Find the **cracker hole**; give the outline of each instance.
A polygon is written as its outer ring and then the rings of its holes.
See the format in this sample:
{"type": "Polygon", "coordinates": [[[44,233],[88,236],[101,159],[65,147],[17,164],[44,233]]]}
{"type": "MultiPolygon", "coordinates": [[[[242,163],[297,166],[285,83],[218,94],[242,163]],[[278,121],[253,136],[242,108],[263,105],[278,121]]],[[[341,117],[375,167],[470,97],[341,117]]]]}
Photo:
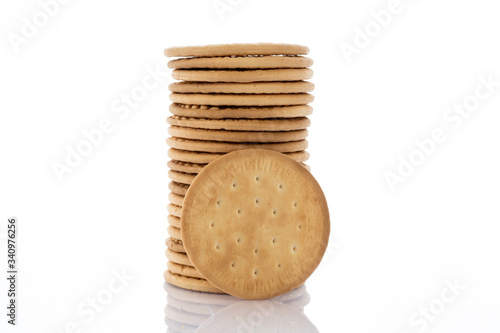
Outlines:
{"type": "Polygon", "coordinates": [[[254,270],[254,275],[257,276],[258,274],[258,270],[254,270]]]}
{"type": "Polygon", "coordinates": [[[232,269],[233,268],[235,267],[235,263],[234,261],[231,265],[232,269]]]}
{"type": "Polygon", "coordinates": [[[238,215],[242,214],[241,213],[241,209],[238,209],[237,212],[238,215]]]}
{"type": "Polygon", "coordinates": [[[258,200],[260,199],[255,199],[255,204],[258,205],[260,201],[258,200]]]}
{"type": "Polygon", "coordinates": [[[232,186],[234,188],[238,187],[237,186],[236,183],[233,183],[232,186]]]}
{"type": "Polygon", "coordinates": [[[238,237],[236,240],[237,243],[241,243],[241,238],[238,237]]]}
{"type": "Polygon", "coordinates": [[[254,252],[256,255],[258,253],[258,249],[255,249],[254,252]]]}
{"type": "Polygon", "coordinates": [[[256,176],[255,179],[257,182],[260,181],[260,177],[258,176],[256,176]]]}
{"type": "Polygon", "coordinates": [[[277,187],[280,189],[283,189],[283,184],[281,184],[277,187]]]}
{"type": "Polygon", "coordinates": [[[296,252],[297,248],[296,246],[293,246],[292,249],[293,252],[296,252]]]}
{"type": "Polygon", "coordinates": [[[214,222],[211,222],[210,227],[213,228],[214,228],[214,222]]]}
{"type": "Polygon", "coordinates": [[[277,241],[276,238],[273,238],[272,241],[273,244],[276,244],[277,241]]]}
{"type": "Polygon", "coordinates": [[[281,268],[281,264],[279,262],[277,265],[278,268],[281,268]]]}
{"type": "Polygon", "coordinates": [[[297,202],[294,202],[293,206],[296,208],[298,206],[297,202]]]}
{"type": "Polygon", "coordinates": [[[217,206],[220,206],[221,204],[221,200],[217,200],[216,203],[217,206]]]}
{"type": "Polygon", "coordinates": [[[302,230],[302,226],[300,223],[298,226],[299,231],[300,230],[302,230]]]}
{"type": "Polygon", "coordinates": [[[272,212],[272,215],[275,216],[277,215],[277,211],[275,208],[272,212]]]}
{"type": "Polygon", "coordinates": [[[215,247],[216,250],[220,250],[220,246],[218,243],[215,247]]]}

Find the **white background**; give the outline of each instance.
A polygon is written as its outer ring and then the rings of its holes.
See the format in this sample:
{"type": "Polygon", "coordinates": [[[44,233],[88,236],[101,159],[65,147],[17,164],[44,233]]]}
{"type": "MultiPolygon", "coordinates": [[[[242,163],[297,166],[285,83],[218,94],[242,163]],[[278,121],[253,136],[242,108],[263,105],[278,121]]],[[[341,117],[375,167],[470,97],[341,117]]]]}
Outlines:
{"type": "MultiPolygon", "coordinates": [[[[166,332],[164,313],[166,294],[164,288],[167,187],[167,155],[168,77],[122,120],[112,109],[113,102],[142,83],[149,69],[167,71],[163,49],[168,46],[236,42],[288,42],[309,45],[314,63],[315,100],[309,139],[313,173],[323,187],[331,209],[332,242],[324,261],[306,284],[311,300],[304,312],[320,332],[494,332],[500,331],[499,206],[500,85],[455,129],[443,117],[449,108],[473,96],[482,76],[500,82],[499,5],[491,0],[457,1],[401,0],[399,12],[348,60],[340,49],[343,42],[353,45],[358,30],[375,20],[369,12],[387,9],[390,1],[298,1],[232,0],[232,10],[219,17],[212,0],[182,1],[120,1],[72,0],[62,6],[48,22],[16,49],[8,39],[21,34],[23,22],[42,10],[38,0],[3,1],[0,7],[1,58],[0,65],[0,216],[3,235],[8,215],[17,215],[20,222],[19,325],[13,329],[5,324],[6,284],[2,272],[0,299],[1,332],[65,332],[66,324],[75,321],[84,332],[166,332]],[[111,119],[115,127],[92,152],[59,182],[51,163],[65,161],[68,146],[74,148],[85,138],[81,131],[95,129],[103,118],[111,119]],[[428,139],[435,128],[443,129],[447,138],[392,192],[383,174],[397,171],[400,156],[406,159],[418,148],[414,141],[428,139]],[[105,288],[116,272],[124,270],[135,278],[87,323],[76,309],[105,288]],[[440,297],[454,281],[465,287],[444,307],[440,297]],[[420,309],[431,306],[432,319],[411,323],[420,309]]],[[[0,270],[6,270],[5,243],[2,239],[0,270]]]]}

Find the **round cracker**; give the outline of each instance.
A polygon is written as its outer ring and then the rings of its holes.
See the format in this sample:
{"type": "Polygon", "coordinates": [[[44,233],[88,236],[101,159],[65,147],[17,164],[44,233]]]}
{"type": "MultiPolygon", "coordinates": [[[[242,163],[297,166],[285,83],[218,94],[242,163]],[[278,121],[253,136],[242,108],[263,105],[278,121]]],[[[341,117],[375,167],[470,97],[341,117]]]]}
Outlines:
{"type": "Polygon", "coordinates": [[[167,246],[171,251],[176,252],[186,253],[182,242],[183,241],[170,237],[168,238],[167,238],[165,243],[166,243],[167,246]]]}
{"type": "Polygon", "coordinates": [[[202,279],[203,277],[194,267],[190,266],[181,265],[176,263],[172,261],[168,261],[167,264],[169,271],[175,274],[181,275],[189,277],[200,278],[202,279]]]}
{"type": "Polygon", "coordinates": [[[173,204],[168,204],[167,206],[167,210],[169,214],[174,215],[172,216],[180,217],[181,215],[182,206],[178,206],[173,204]]]}
{"type": "MultiPolygon", "coordinates": [[[[193,163],[207,164],[226,154],[222,153],[209,153],[188,151],[171,148],[168,151],[168,156],[173,159],[176,160],[193,163]]],[[[283,154],[293,159],[298,162],[304,162],[309,159],[310,155],[307,151],[300,151],[298,152],[285,153],[283,154]]]]}
{"type": "Polygon", "coordinates": [[[172,192],[170,192],[168,196],[169,201],[173,204],[177,205],[178,206],[182,206],[183,204],[184,196],[181,196],[176,194],[172,192]]]}
{"type": "Polygon", "coordinates": [[[300,56],[242,56],[208,57],[202,57],[178,59],[172,60],[168,62],[168,68],[175,69],[197,69],[201,68],[222,69],[255,69],[278,68],[306,68],[313,65],[313,61],[311,58],[300,56]]]}
{"type": "Polygon", "coordinates": [[[170,237],[171,236],[172,238],[181,239],[182,239],[181,229],[173,226],[171,225],[170,224],[167,228],[167,231],[170,237]]]}
{"type": "Polygon", "coordinates": [[[169,190],[174,193],[182,196],[186,196],[185,195],[189,186],[185,184],[183,184],[177,183],[172,181],[168,185],[169,190]]]}
{"type": "Polygon", "coordinates": [[[200,105],[195,105],[172,103],[169,109],[172,114],[185,117],[206,118],[214,119],[235,118],[261,119],[276,118],[289,118],[304,117],[312,114],[313,108],[308,105],[282,106],[264,107],[224,107],[200,105]]]}
{"type": "MultiPolygon", "coordinates": [[[[180,230],[180,218],[176,216],[168,214],[170,215],[167,216],[167,220],[169,224],[170,225],[176,228],[179,228],[180,230]]],[[[180,239],[179,237],[178,239],[180,239]]]]}
{"type": "Polygon", "coordinates": [[[173,181],[184,184],[191,184],[194,179],[196,176],[196,174],[180,172],[172,170],[169,170],[168,173],[169,178],[173,181]]]}
{"type": "Polygon", "coordinates": [[[299,130],[304,129],[310,126],[311,122],[307,117],[280,119],[218,119],[196,118],[173,116],[167,117],[167,122],[171,125],[188,128],[194,128],[218,130],[239,131],[275,132],[299,130]]]}
{"type": "Polygon", "coordinates": [[[233,70],[201,70],[179,69],[173,70],[172,77],[177,80],[201,82],[258,82],[281,81],[294,81],[307,80],[313,78],[313,70],[305,68],[307,69],[281,69],[233,70]]]}
{"type": "MultiPolygon", "coordinates": [[[[284,153],[291,152],[302,151],[308,148],[308,142],[304,140],[280,143],[234,143],[210,141],[192,140],[174,137],[169,137],[167,140],[167,144],[172,148],[191,151],[195,151],[219,153],[225,153],[245,149],[268,149],[284,153]]],[[[181,170],[175,170],[177,171],[186,172],[181,170]]],[[[201,169],[195,172],[198,173],[201,169]]]]}
{"type": "Polygon", "coordinates": [[[182,288],[196,291],[200,291],[214,293],[219,293],[223,294],[223,292],[209,283],[209,282],[204,279],[200,279],[187,277],[172,273],[167,270],[164,273],[164,277],[167,282],[175,286],[182,288]]]}
{"type": "Polygon", "coordinates": [[[288,82],[264,82],[242,83],[231,83],[187,82],[176,82],[169,85],[169,91],[177,93],[198,93],[205,94],[209,93],[238,94],[280,94],[303,93],[314,91],[314,84],[307,81],[290,81],[288,82]]]}
{"type": "Polygon", "coordinates": [[[187,254],[185,253],[181,253],[172,251],[168,248],[165,252],[167,259],[182,265],[194,267],[190,260],[189,259],[187,254]]]}
{"type": "Polygon", "coordinates": [[[327,247],[330,229],[329,213],[325,197],[319,185],[312,175],[298,163],[282,154],[268,150],[252,150],[233,151],[210,164],[200,172],[186,194],[181,219],[181,232],[184,246],[191,261],[200,273],[216,287],[234,296],[249,299],[262,299],[281,295],[303,284],[319,264],[327,247]]]}
{"type": "Polygon", "coordinates": [[[218,106],[228,105],[235,106],[267,106],[300,105],[308,104],[314,101],[314,96],[307,93],[285,94],[205,94],[183,93],[172,93],[170,96],[170,100],[175,103],[190,104],[202,104],[218,106]]]}
{"type": "Polygon", "coordinates": [[[234,142],[241,142],[268,143],[297,141],[302,140],[307,138],[308,133],[307,129],[298,130],[292,131],[272,132],[242,131],[215,130],[191,128],[187,128],[173,125],[168,127],[168,135],[187,139],[200,140],[234,142]]]}
{"type": "Polygon", "coordinates": [[[309,51],[309,48],[305,46],[293,44],[275,43],[239,43],[235,44],[218,44],[199,46],[191,46],[171,47],[164,50],[165,57],[203,57],[226,56],[266,55],[307,55],[309,51]]]}

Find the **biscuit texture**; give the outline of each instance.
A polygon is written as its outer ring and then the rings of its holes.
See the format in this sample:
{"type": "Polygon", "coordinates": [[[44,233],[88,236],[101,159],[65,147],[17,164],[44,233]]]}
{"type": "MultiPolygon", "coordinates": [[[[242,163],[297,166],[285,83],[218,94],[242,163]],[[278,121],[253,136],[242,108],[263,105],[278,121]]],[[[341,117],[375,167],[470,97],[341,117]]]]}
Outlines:
{"type": "Polygon", "coordinates": [[[305,46],[293,44],[275,43],[240,43],[236,44],[219,44],[199,46],[193,46],[171,47],[164,50],[165,57],[204,57],[227,56],[268,55],[307,55],[309,52],[309,48],[305,46]]]}
{"type": "Polygon", "coordinates": [[[237,107],[223,106],[191,105],[187,104],[173,103],[169,109],[172,114],[179,116],[201,118],[224,119],[237,119],[241,118],[254,119],[289,118],[303,117],[311,115],[313,111],[312,107],[308,105],[282,106],[262,107],[237,107]]]}
{"type": "Polygon", "coordinates": [[[170,237],[166,239],[166,244],[169,249],[174,252],[179,252],[184,253],[186,252],[183,245],[182,241],[171,237],[170,237]]]}
{"type": "Polygon", "coordinates": [[[275,143],[278,142],[286,142],[303,140],[307,138],[308,133],[307,129],[288,131],[271,132],[269,131],[264,132],[262,131],[239,131],[217,130],[189,128],[171,125],[168,129],[169,135],[181,138],[199,140],[233,142],[275,143]]]}
{"type": "Polygon", "coordinates": [[[225,70],[197,70],[177,69],[172,72],[173,78],[177,80],[208,82],[252,82],[275,81],[298,81],[311,79],[313,75],[313,71],[310,69],[275,69],[225,70]]]}
{"type": "MultiPolygon", "coordinates": [[[[192,140],[173,137],[167,138],[167,144],[172,148],[191,151],[219,153],[225,153],[245,149],[268,149],[284,153],[300,151],[307,149],[309,143],[305,140],[280,143],[234,143],[198,140],[192,140]]],[[[181,170],[174,170],[177,171],[192,173],[197,173],[202,169],[192,172],[181,170]]]]}
{"type": "Polygon", "coordinates": [[[169,91],[177,93],[193,93],[206,94],[210,93],[229,94],[281,94],[304,93],[311,92],[314,88],[314,84],[307,81],[291,81],[289,82],[264,82],[242,83],[220,83],[198,82],[176,82],[169,85],[169,91]]]}
{"type": "MultiPolygon", "coordinates": [[[[193,163],[207,164],[212,162],[216,159],[226,155],[222,153],[213,153],[195,152],[176,149],[170,148],[168,151],[168,155],[171,159],[176,160],[193,163]]],[[[310,156],[309,152],[303,151],[286,153],[283,154],[293,159],[298,162],[304,162],[308,160],[310,156]]],[[[169,208],[169,213],[173,214],[169,208]]],[[[173,212],[173,208],[171,207],[171,208],[173,212]]]]}
{"type": "Polygon", "coordinates": [[[313,65],[313,61],[311,58],[300,56],[246,56],[205,57],[201,57],[178,59],[172,60],[168,62],[168,67],[172,69],[198,69],[202,68],[207,69],[255,69],[278,68],[306,68],[313,65]]]}
{"type": "Polygon", "coordinates": [[[191,262],[204,277],[216,287],[234,296],[249,299],[260,299],[278,296],[302,285],[319,264],[327,247],[330,229],[329,212],[324,194],[313,176],[298,163],[282,154],[266,150],[252,150],[232,152],[217,159],[201,171],[189,188],[185,197],[181,220],[181,231],[183,243],[191,262]]]}
{"type": "Polygon", "coordinates": [[[306,93],[284,94],[206,94],[184,93],[171,93],[170,98],[171,102],[186,104],[202,104],[218,106],[230,105],[233,106],[278,106],[301,105],[307,104],[314,101],[313,95],[306,93]]]}
{"type": "Polygon", "coordinates": [[[167,122],[171,125],[182,127],[218,130],[239,131],[265,131],[274,132],[300,130],[309,127],[311,123],[307,117],[280,119],[217,119],[195,118],[175,116],[167,117],[167,122]]]}

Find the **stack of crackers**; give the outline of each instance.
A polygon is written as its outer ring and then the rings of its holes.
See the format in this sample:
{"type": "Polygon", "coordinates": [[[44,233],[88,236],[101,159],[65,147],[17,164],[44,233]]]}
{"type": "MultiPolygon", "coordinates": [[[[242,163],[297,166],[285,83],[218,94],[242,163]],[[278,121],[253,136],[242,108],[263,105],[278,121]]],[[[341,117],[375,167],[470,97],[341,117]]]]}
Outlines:
{"type": "Polygon", "coordinates": [[[187,255],[182,236],[181,221],[185,195],[199,173],[210,163],[227,153],[249,149],[263,149],[279,152],[302,164],[310,157],[306,150],[308,145],[307,138],[310,121],[307,117],[313,110],[308,104],[314,100],[310,92],[315,88],[311,82],[305,81],[312,78],[312,60],[306,56],[309,50],[305,46],[286,44],[262,44],[238,44],[191,47],[175,47],[164,50],[166,57],[177,57],[167,64],[173,71],[173,78],[179,81],[169,85],[172,103],[170,107],[171,116],[167,119],[170,136],[167,140],[169,161],[169,189],[168,220],[169,224],[166,254],[169,260],[165,277],[168,282],[180,287],[194,290],[218,293],[223,292],[205,279],[187,255]]]}

